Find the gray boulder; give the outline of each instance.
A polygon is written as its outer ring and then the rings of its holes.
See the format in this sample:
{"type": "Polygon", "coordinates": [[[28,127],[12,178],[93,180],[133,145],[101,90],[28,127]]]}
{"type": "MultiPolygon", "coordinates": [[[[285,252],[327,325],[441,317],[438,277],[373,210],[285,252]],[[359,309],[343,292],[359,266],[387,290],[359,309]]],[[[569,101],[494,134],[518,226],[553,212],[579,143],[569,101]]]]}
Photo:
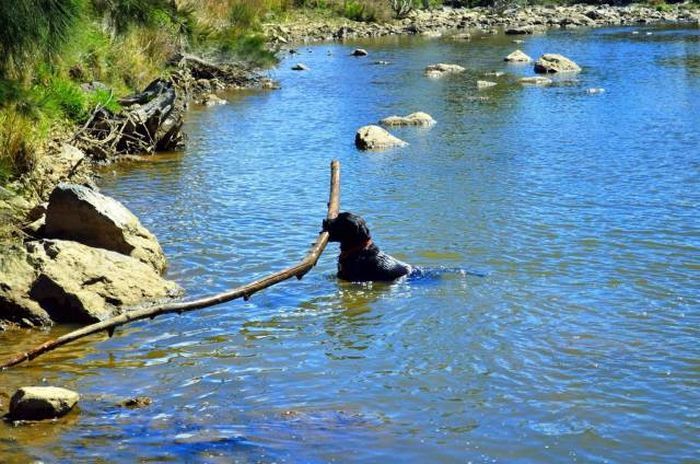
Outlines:
{"type": "Polygon", "coordinates": [[[581,68],[576,63],[560,54],[544,54],[536,62],[534,66],[534,72],[544,74],[551,73],[567,73],[580,72],[581,68]]]}
{"type": "Polygon", "coordinates": [[[36,276],[27,291],[29,298],[37,303],[55,322],[76,323],[92,323],[112,317],[122,312],[122,308],[178,295],[182,291],[175,283],[165,280],[150,266],[132,257],[104,249],[91,247],[72,241],[46,239],[27,243],[28,259],[36,268],[36,276]]]}
{"type": "Polygon", "coordinates": [[[149,265],[159,273],[163,273],[167,266],[166,258],[155,236],[142,226],[138,218],[116,200],[81,185],[60,183],[51,193],[47,210],[44,233],[46,237],[73,240],[94,247],[102,248],[133,257],[149,265]]]}
{"type": "Polygon", "coordinates": [[[392,135],[384,129],[375,125],[370,125],[359,128],[355,137],[355,143],[358,148],[362,150],[380,150],[395,147],[399,147],[407,145],[407,143],[392,135]]]}
{"type": "Polygon", "coordinates": [[[9,418],[12,420],[37,420],[50,419],[60,417],[70,412],[79,400],[79,394],[73,391],[67,389],[55,387],[39,387],[31,386],[29,387],[23,387],[16,391],[12,397],[10,403],[9,418]]]}

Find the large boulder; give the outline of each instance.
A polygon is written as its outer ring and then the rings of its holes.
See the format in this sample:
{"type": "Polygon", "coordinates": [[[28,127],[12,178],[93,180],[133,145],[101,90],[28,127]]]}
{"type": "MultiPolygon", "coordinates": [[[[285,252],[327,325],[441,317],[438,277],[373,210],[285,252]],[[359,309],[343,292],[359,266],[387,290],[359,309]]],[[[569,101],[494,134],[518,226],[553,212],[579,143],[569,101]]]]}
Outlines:
{"type": "Polygon", "coordinates": [[[520,50],[516,50],[511,53],[504,58],[504,61],[508,62],[525,63],[532,61],[532,58],[520,50]]]}
{"type": "Polygon", "coordinates": [[[560,54],[544,54],[536,62],[534,66],[534,72],[544,74],[551,73],[565,73],[580,72],[581,68],[576,63],[560,54]]]}
{"type": "Polygon", "coordinates": [[[461,66],[454,64],[438,63],[430,65],[425,68],[425,72],[428,77],[438,78],[448,74],[460,73],[465,71],[465,68],[461,66]]]}
{"type": "Polygon", "coordinates": [[[405,146],[407,143],[392,135],[384,129],[375,125],[370,125],[359,128],[355,137],[355,143],[358,148],[362,150],[380,150],[395,147],[405,146]]]}
{"type": "Polygon", "coordinates": [[[73,391],[67,389],[55,387],[40,387],[32,386],[21,388],[15,392],[11,399],[10,403],[9,418],[12,420],[37,420],[50,419],[60,417],[66,414],[75,406],[79,399],[79,394],[73,391]]]}
{"type": "Polygon", "coordinates": [[[13,248],[9,249],[3,249],[0,255],[0,321],[6,321],[22,327],[42,327],[51,325],[52,321],[48,313],[36,302],[29,298],[28,291],[36,277],[36,270],[28,261],[26,251],[22,248],[13,248]]]}
{"type": "Polygon", "coordinates": [[[106,319],[120,313],[123,308],[150,301],[176,296],[182,291],[175,283],[165,280],[150,266],[134,258],[104,249],[90,247],[76,242],[46,239],[26,243],[29,260],[37,269],[36,277],[28,290],[28,297],[37,302],[53,321],[71,323],[91,323],[106,319]]]}
{"type": "Polygon", "coordinates": [[[395,115],[385,118],[380,121],[380,124],[388,126],[430,126],[435,124],[436,122],[429,114],[422,112],[415,112],[404,117],[395,115]]]}
{"type": "Polygon", "coordinates": [[[167,264],[165,256],[155,236],[149,232],[131,212],[118,201],[81,185],[61,183],[51,193],[47,210],[44,233],[46,237],[71,240],[95,247],[102,248],[133,257],[149,265],[161,274],[165,271],[167,264]]]}

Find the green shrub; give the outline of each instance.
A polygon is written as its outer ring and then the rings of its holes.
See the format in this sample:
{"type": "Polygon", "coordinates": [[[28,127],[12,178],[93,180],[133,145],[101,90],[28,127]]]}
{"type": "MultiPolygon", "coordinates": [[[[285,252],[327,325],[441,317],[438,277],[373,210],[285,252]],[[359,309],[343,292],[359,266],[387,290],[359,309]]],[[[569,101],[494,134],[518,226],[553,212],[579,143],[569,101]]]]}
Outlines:
{"type": "Polygon", "coordinates": [[[9,180],[31,170],[35,162],[35,146],[34,139],[36,132],[35,121],[23,114],[15,106],[4,108],[0,113],[0,184],[4,184],[9,180]]]}
{"type": "Polygon", "coordinates": [[[82,8],[82,0],[44,0],[40,1],[26,0],[16,0],[12,1],[0,1],[0,70],[0,76],[15,75],[23,75],[27,65],[38,60],[55,58],[62,46],[69,40],[72,29],[81,14],[82,8]]]}

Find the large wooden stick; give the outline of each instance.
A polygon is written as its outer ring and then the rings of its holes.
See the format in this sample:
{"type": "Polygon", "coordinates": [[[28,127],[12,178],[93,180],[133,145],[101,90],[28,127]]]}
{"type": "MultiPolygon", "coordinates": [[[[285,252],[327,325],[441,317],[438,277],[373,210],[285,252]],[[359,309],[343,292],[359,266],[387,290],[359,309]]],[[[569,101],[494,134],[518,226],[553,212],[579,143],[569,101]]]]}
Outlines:
{"type": "MultiPolygon", "coordinates": [[[[87,326],[46,342],[1,364],[0,369],[5,369],[37,357],[56,348],[89,335],[104,331],[112,335],[116,327],[135,321],[170,313],[181,313],[209,307],[243,297],[246,301],[255,293],[278,283],[294,277],[300,279],[314,267],[327,244],[329,237],[327,232],[322,232],[307,254],[298,264],[253,282],[216,295],[199,299],[194,301],[164,304],[126,312],[116,317],[87,326]]],[[[339,211],[339,188],[340,182],[339,161],[332,161],[330,191],[327,214],[328,220],[336,217],[339,211]]]]}

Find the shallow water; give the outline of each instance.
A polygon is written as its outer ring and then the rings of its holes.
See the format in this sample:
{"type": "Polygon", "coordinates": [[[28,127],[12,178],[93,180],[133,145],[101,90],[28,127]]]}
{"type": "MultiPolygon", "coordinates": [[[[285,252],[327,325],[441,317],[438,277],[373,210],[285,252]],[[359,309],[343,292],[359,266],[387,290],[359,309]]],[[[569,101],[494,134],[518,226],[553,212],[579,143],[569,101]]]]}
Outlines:
{"type": "MultiPolygon", "coordinates": [[[[93,337],[1,374],[3,396],[19,385],[45,382],[81,391],[80,412],[55,423],[0,427],[1,462],[152,462],[174,461],[229,462],[699,462],[700,312],[700,110],[700,29],[635,29],[554,32],[526,39],[523,50],[532,56],[555,51],[574,58],[585,71],[550,88],[521,87],[514,79],[531,73],[531,67],[506,65],[500,59],[517,47],[502,35],[464,43],[404,38],[359,43],[371,53],[366,59],[347,56],[356,44],[307,46],[272,73],[284,86],[276,92],[229,93],[230,105],[189,112],[187,151],[107,168],[100,187],[129,206],[160,239],[172,264],[168,275],[185,287],[190,298],[218,292],[285,267],[301,258],[318,232],[325,211],[330,159],[342,162],[341,207],[365,216],[380,247],[401,259],[420,266],[462,268],[487,274],[485,278],[448,272],[440,277],[369,286],[338,282],[334,277],[336,249],[333,244],[304,281],[288,281],[251,298],[181,316],[168,316],[119,329],[114,338],[93,337]],[[431,129],[393,129],[410,146],[380,153],[360,153],[353,146],[354,130],[387,115],[428,111],[439,123],[431,129]],[[431,81],[421,69],[435,61],[466,65],[467,73],[431,81]],[[151,407],[134,410],[116,408],[117,400],[137,395],[154,397],[151,407]],[[477,92],[475,81],[493,69],[507,72],[496,87],[477,92]],[[308,64],[311,72],[288,71],[296,61],[308,64]],[[604,87],[605,94],[587,94],[591,87],[604,87]],[[375,60],[392,61],[388,66],[372,65],[375,60]]],[[[20,343],[15,334],[0,334],[2,357],[49,336],[39,333],[20,343]]]]}

